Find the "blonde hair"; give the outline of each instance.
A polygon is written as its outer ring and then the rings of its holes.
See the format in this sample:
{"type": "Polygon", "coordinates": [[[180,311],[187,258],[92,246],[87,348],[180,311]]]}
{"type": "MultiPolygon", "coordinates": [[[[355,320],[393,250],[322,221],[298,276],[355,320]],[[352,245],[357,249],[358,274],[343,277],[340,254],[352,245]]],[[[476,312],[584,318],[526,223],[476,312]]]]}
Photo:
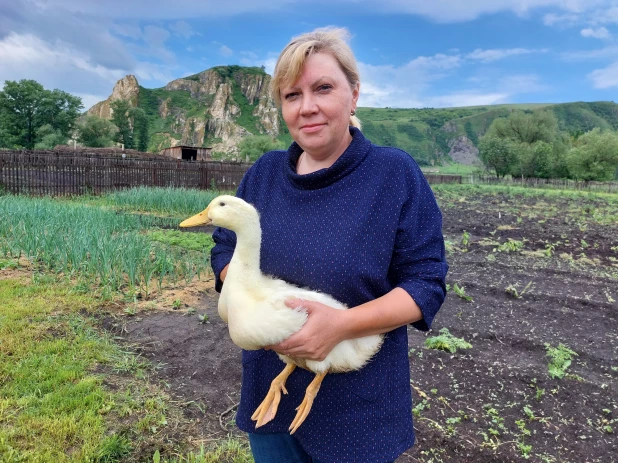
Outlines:
{"type": "MultiPolygon", "coordinates": [[[[359,73],[355,57],[347,42],[350,36],[349,32],[343,28],[326,27],[317,29],[293,38],[283,50],[278,58],[270,85],[271,95],[277,106],[281,108],[281,88],[297,81],[301,74],[307,58],[313,54],[320,53],[328,53],[335,58],[346,77],[351,87],[354,88],[360,81],[359,73]]],[[[360,120],[354,115],[350,115],[350,125],[361,128],[360,120]]]]}

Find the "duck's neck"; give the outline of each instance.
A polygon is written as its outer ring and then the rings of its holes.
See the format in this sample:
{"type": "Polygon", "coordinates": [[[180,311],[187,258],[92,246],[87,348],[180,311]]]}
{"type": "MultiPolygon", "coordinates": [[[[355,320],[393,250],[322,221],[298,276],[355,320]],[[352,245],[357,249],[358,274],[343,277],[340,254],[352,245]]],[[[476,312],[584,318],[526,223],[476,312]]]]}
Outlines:
{"type": "Polygon", "coordinates": [[[234,273],[241,272],[244,278],[262,274],[260,273],[260,257],[261,235],[261,229],[259,223],[259,218],[256,223],[247,224],[240,231],[236,231],[237,242],[233,256],[228,271],[234,273]]]}

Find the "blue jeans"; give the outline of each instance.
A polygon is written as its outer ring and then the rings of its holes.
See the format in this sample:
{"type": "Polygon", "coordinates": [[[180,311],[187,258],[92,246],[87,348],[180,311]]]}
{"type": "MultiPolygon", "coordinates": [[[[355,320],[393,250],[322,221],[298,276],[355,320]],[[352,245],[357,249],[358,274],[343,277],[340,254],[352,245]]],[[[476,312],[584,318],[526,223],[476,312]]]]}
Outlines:
{"type": "Polygon", "coordinates": [[[321,463],[320,461],[311,457],[302,447],[297,439],[293,436],[287,433],[261,434],[249,433],[248,436],[255,463],[321,463]]]}

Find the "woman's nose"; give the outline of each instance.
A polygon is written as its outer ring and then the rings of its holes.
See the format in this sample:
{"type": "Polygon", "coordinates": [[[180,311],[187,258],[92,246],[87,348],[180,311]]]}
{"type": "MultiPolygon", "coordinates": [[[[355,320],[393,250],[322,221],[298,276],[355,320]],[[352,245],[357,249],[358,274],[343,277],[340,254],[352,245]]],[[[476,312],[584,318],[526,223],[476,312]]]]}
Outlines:
{"type": "Polygon", "coordinates": [[[301,103],[301,107],[300,109],[301,115],[306,115],[314,113],[318,111],[317,105],[312,95],[303,95],[301,103]]]}

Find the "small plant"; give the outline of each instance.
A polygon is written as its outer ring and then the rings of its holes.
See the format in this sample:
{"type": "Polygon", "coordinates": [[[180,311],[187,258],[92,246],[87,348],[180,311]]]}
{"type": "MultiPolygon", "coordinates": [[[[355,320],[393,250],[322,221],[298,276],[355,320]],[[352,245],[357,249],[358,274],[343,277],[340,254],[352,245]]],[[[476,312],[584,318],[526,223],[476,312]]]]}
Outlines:
{"type": "Polygon", "coordinates": [[[520,451],[523,458],[528,459],[532,450],[532,445],[526,444],[522,441],[517,444],[518,448],[520,451]]]}
{"type": "Polygon", "coordinates": [[[530,288],[533,284],[531,280],[524,288],[520,293],[517,289],[517,285],[515,285],[511,284],[505,288],[506,293],[510,295],[515,298],[521,298],[530,288]]]}
{"type": "Polygon", "coordinates": [[[413,407],[413,413],[414,417],[419,418],[420,418],[422,411],[427,408],[430,408],[430,405],[427,400],[424,399],[413,407]]]}
{"type": "Polygon", "coordinates": [[[206,314],[199,314],[198,317],[200,324],[204,324],[209,323],[209,316],[206,314]]]}
{"type": "Polygon", "coordinates": [[[182,301],[178,299],[177,299],[172,302],[172,307],[174,310],[178,310],[182,305],[182,301]]]}
{"type": "Polygon", "coordinates": [[[471,344],[467,342],[462,338],[458,338],[452,335],[447,328],[441,328],[439,336],[431,337],[425,340],[425,347],[429,349],[433,349],[447,351],[451,353],[456,353],[457,349],[468,349],[473,348],[471,344]]]}
{"type": "Polygon", "coordinates": [[[137,311],[135,306],[130,306],[124,309],[124,313],[128,315],[128,316],[132,316],[136,315],[137,311]]]}
{"type": "Polygon", "coordinates": [[[554,243],[547,243],[544,251],[543,252],[547,257],[551,257],[554,253],[555,249],[558,245],[563,244],[559,241],[558,241],[554,243]]]}
{"type": "Polygon", "coordinates": [[[517,252],[521,250],[524,246],[524,242],[522,241],[516,240],[509,238],[508,238],[506,242],[498,246],[497,249],[500,252],[517,252]]]}
{"type": "Polygon", "coordinates": [[[550,360],[548,366],[548,371],[551,378],[555,378],[562,379],[565,375],[567,370],[571,364],[572,358],[578,354],[560,342],[557,348],[552,346],[546,342],[545,347],[547,352],[547,356],[550,360]]]}
{"type": "Polygon", "coordinates": [[[461,241],[462,246],[464,251],[467,251],[470,241],[470,233],[466,231],[464,231],[463,234],[461,241]]]}
{"type": "Polygon", "coordinates": [[[455,283],[452,288],[454,293],[461,298],[469,302],[473,301],[472,297],[468,295],[466,295],[465,290],[465,289],[462,285],[461,287],[456,283],[455,283]]]}

